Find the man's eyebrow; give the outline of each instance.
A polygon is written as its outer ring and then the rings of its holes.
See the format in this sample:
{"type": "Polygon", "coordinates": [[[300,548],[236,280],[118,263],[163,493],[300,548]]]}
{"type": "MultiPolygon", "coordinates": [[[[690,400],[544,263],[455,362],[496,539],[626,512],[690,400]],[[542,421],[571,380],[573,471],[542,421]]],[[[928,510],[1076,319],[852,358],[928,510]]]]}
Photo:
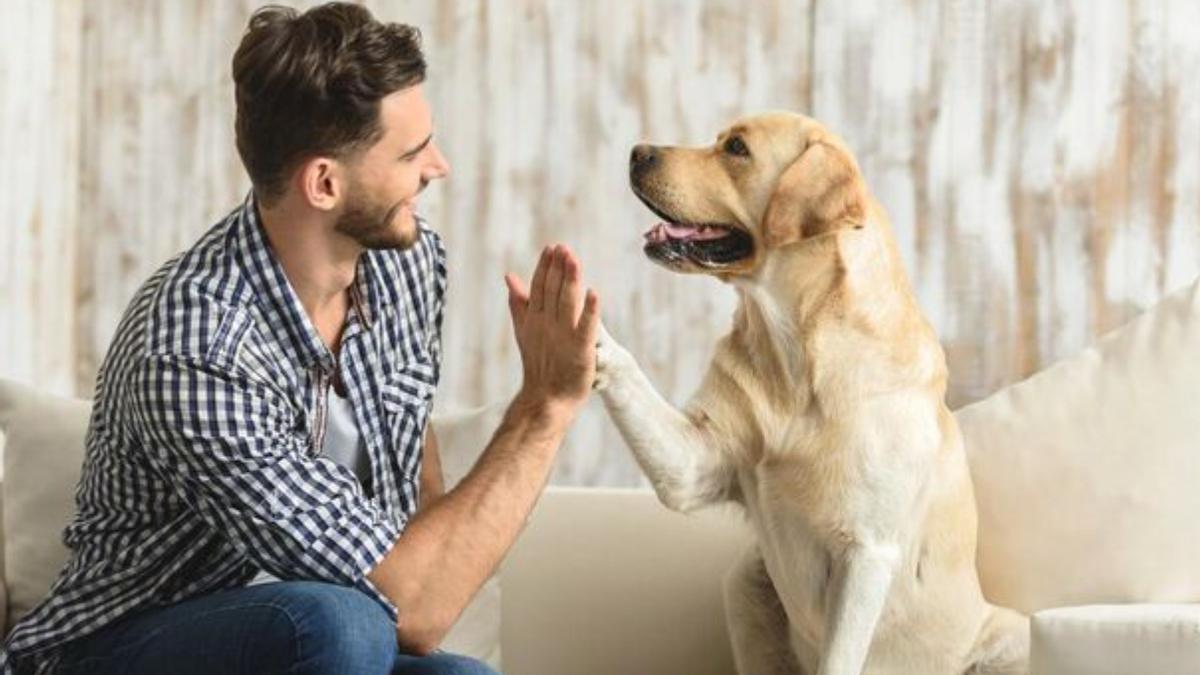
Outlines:
{"type": "Polygon", "coordinates": [[[408,159],[414,157],[422,151],[433,139],[433,134],[431,133],[428,137],[417,146],[401,155],[402,159],[408,159]]]}

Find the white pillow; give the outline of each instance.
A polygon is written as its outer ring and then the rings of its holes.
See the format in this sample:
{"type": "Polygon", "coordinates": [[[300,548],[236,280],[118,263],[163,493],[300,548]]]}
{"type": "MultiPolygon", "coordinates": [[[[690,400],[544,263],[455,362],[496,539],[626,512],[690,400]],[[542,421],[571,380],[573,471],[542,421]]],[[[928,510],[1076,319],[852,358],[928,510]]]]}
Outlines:
{"type": "Polygon", "coordinates": [[[1123,604],[1058,608],[1042,611],[1031,617],[1030,675],[1195,675],[1200,669],[1200,604],[1163,605],[1153,604],[1123,604]]]}
{"type": "MultiPolygon", "coordinates": [[[[436,414],[431,421],[439,445],[445,488],[450,489],[465,476],[489,441],[499,425],[507,406],[497,403],[489,406],[448,414],[436,414]]],[[[441,645],[441,649],[454,653],[467,655],[482,660],[496,670],[501,668],[501,643],[500,632],[501,610],[501,587],[498,575],[493,575],[481,588],[441,645]]]]}
{"type": "Polygon", "coordinates": [[[985,592],[991,601],[1027,612],[1049,607],[1107,603],[1200,601],[1200,287],[1200,283],[1166,297],[1160,304],[1081,353],[957,413],[966,441],[980,515],[978,565],[985,592]]]}
{"type": "Polygon", "coordinates": [[[90,409],[89,402],[44,394],[17,383],[0,380],[0,430],[7,437],[3,457],[4,475],[2,492],[5,578],[8,594],[8,626],[14,625],[43,598],[65,562],[68,552],[62,542],[62,532],[74,513],[74,493],[80,472],[90,409]]]}
{"type": "MultiPolygon", "coordinates": [[[[12,626],[43,598],[69,555],[60,536],[74,513],[74,494],[82,464],[84,443],[91,407],[87,401],[44,394],[22,385],[0,379],[0,450],[3,454],[3,489],[0,498],[3,514],[3,557],[8,598],[8,626],[12,626]]],[[[440,441],[443,469],[447,488],[458,482],[474,462],[498,424],[504,407],[495,406],[432,420],[440,441]]],[[[442,648],[484,660],[494,667],[499,668],[500,588],[495,577],[484,585],[445,642],[442,648]]],[[[0,584],[0,609],[4,608],[4,584],[0,584]]],[[[4,630],[4,612],[0,611],[0,630],[4,630]]]]}

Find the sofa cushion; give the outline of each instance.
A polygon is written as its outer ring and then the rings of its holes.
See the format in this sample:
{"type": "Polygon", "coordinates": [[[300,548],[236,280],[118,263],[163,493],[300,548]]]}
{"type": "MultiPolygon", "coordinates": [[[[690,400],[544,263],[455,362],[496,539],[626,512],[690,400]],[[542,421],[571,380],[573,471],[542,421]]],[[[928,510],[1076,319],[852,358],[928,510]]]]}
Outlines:
{"type": "Polygon", "coordinates": [[[13,625],[44,597],[68,555],[60,535],[74,512],[74,492],[79,475],[90,408],[87,402],[42,393],[17,383],[0,380],[0,429],[4,434],[3,527],[5,543],[5,578],[8,591],[8,626],[13,625]]]}
{"type": "Polygon", "coordinates": [[[722,579],[753,538],[738,509],[713,507],[685,515],[665,509],[651,490],[550,487],[541,498],[524,533],[501,568],[504,592],[502,634],[506,671],[514,673],[587,675],[681,673],[692,675],[725,675],[734,671],[723,606],[722,579]]]}
{"type": "Polygon", "coordinates": [[[1133,605],[1106,605],[1061,608],[1039,612],[1032,617],[1031,675],[1129,675],[1134,673],[1160,675],[1194,675],[1200,671],[1200,605],[1133,605]]]}
{"type": "MultiPolygon", "coordinates": [[[[3,455],[3,479],[0,503],[2,507],[5,580],[8,592],[8,626],[12,626],[45,596],[69,554],[60,535],[74,513],[74,493],[81,469],[90,404],[86,401],[45,394],[20,384],[0,379],[0,451],[3,455]]],[[[453,485],[465,474],[495,428],[503,409],[492,407],[432,420],[441,444],[442,463],[447,486],[453,485]]],[[[500,602],[498,581],[491,580],[479,592],[443,645],[447,649],[479,658],[498,668],[500,602]]]]}
{"type": "Polygon", "coordinates": [[[985,592],[993,602],[1029,612],[1048,607],[1127,602],[1191,602],[1200,599],[1200,425],[1200,283],[1166,297],[1159,305],[1082,352],[957,413],[965,438],[979,509],[978,565],[985,592]]]}

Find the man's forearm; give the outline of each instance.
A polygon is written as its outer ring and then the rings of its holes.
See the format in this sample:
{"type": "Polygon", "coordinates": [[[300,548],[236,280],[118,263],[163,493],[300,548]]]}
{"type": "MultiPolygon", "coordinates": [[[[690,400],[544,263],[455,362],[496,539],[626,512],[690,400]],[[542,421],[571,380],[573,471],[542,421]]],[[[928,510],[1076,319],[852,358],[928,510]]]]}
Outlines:
{"type": "Polygon", "coordinates": [[[518,395],[510,406],[496,434],[475,465],[461,483],[414,517],[396,544],[368,576],[372,583],[399,608],[398,635],[402,647],[413,653],[426,653],[435,648],[479,587],[490,576],[519,533],[544,486],[558,448],[573,414],[518,395]]]}

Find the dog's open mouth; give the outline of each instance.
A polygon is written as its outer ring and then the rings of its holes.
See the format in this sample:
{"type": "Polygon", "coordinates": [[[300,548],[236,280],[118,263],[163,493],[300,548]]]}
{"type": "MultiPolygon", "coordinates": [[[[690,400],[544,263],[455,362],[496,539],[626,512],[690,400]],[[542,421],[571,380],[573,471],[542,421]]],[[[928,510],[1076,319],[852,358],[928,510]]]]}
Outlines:
{"type": "Polygon", "coordinates": [[[721,223],[693,223],[670,216],[644,198],[643,202],[664,220],[645,233],[644,251],[650,258],[672,267],[685,262],[708,268],[718,268],[727,266],[751,256],[753,249],[753,240],[749,234],[737,227],[721,223]]]}

